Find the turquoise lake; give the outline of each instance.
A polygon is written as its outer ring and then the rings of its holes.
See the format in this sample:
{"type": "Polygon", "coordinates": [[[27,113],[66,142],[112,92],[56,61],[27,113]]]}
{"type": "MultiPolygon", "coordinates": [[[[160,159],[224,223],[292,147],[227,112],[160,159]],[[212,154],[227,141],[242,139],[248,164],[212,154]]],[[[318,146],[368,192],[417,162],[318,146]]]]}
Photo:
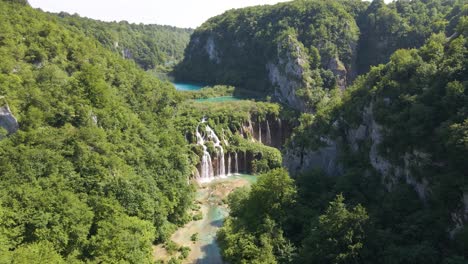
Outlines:
{"type": "Polygon", "coordinates": [[[199,90],[204,87],[204,85],[189,83],[184,83],[174,82],[173,85],[175,86],[176,90],[183,91],[194,91],[199,90]]]}

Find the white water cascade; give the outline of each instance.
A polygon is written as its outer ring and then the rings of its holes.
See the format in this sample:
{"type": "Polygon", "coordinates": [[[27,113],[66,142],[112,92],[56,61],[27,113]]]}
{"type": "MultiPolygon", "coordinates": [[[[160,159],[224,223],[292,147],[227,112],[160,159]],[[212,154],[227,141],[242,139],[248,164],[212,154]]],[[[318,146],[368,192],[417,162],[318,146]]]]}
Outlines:
{"type": "MultiPolygon", "coordinates": [[[[207,122],[204,117],[196,129],[197,144],[203,147],[203,155],[201,159],[200,169],[199,176],[195,178],[201,182],[208,182],[212,180],[217,177],[224,177],[231,174],[231,156],[232,155],[228,154],[228,161],[227,174],[226,172],[226,168],[224,150],[222,146],[221,142],[219,138],[214,131],[210,126],[206,125],[204,131],[200,132],[200,126],[207,122]],[[212,159],[211,155],[208,151],[207,142],[212,142],[214,147],[216,151],[216,164],[212,159]]],[[[226,145],[226,140],[222,139],[225,143],[226,145]]],[[[237,153],[236,155],[236,162],[237,160],[237,153]]]]}
{"type": "MultiPolygon", "coordinates": [[[[200,123],[197,127],[196,134],[197,140],[197,144],[202,146],[203,150],[203,155],[201,161],[201,167],[198,180],[199,179],[202,181],[209,181],[214,178],[214,174],[213,169],[211,157],[208,151],[207,150],[207,146],[205,145],[205,141],[203,137],[199,131],[199,129],[200,123]]],[[[204,118],[201,123],[205,122],[204,118]]]]}
{"type": "Polygon", "coordinates": [[[270,146],[271,146],[272,142],[271,135],[270,126],[268,120],[266,122],[266,144],[270,146]]]}
{"type": "Polygon", "coordinates": [[[225,176],[225,162],[224,151],[220,141],[218,137],[212,129],[207,125],[206,128],[207,136],[214,144],[215,149],[217,149],[217,157],[218,161],[217,176],[221,177],[225,176]]]}
{"type": "Polygon", "coordinates": [[[231,155],[232,154],[228,153],[228,163],[227,172],[227,176],[230,176],[231,174],[231,155]]]}
{"type": "Polygon", "coordinates": [[[261,144],[262,142],[262,134],[261,127],[261,123],[259,120],[258,125],[258,140],[261,144]]]}

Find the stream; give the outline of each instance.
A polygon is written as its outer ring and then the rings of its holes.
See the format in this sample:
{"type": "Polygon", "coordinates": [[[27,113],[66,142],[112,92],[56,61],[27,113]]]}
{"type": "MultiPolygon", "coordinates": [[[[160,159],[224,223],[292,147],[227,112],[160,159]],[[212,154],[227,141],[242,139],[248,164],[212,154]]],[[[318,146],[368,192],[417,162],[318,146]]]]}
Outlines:
{"type": "MultiPolygon", "coordinates": [[[[187,246],[191,248],[188,258],[182,261],[182,263],[217,264],[223,263],[218,245],[216,241],[216,232],[222,225],[224,220],[228,215],[228,206],[221,201],[230,193],[237,188],[245,186],[249,186],[256,181],[256,177],[251,175],[241,174],[222,178],[218,178],[207,183],[200,183],[197,190],[196,203],[200,205],[203,218],[197,221],[192,221],[180,228],[171,236],[171,240],[181,246],[187,246]],[[191,235],[198,232],[198,239],[195,243],[191,241],[191,235]]],[[[163,260],[168,261],[171,257],[161,245],[154,247],[153,253],[155,260],[163,260]]]]}

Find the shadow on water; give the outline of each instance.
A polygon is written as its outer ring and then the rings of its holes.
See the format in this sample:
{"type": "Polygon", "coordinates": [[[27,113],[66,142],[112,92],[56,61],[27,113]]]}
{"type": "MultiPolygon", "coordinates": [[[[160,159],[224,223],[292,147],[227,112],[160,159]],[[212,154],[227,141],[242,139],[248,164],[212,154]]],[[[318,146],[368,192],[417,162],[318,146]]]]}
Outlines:
{"type": "Polygon", "coordinates": [[[222,227],[224,220],[222,219],[218,219],[220,220],[215,220],[210,223],[212,227],[213,226],[218,228],[222,227]]]}
{"type": "Polygon", "coordinates": [[[220,253],[220,249],[215,239],[211,244],[206,245],[201,248],[201,250],[203,253],[203,257],[197,259],[195,263],[200,264],[221,264],[225,262],[223,261],[220,253]]]}

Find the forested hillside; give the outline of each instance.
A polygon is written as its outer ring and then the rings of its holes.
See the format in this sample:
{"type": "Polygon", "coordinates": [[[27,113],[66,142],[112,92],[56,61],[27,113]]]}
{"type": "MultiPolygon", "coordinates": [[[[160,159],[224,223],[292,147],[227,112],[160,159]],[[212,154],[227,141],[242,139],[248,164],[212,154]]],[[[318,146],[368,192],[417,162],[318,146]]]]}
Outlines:
{"type": "Polygon", "coordinates": [[[156,261],[183,262],[194,252],[196,261],[224,258],[228,263],[305,263],[468,264],[468,3],[464,0],[399,0],[386,4],[381,0],[298,0],[272,5],[232,10],[211,19],[194,31],[161,26],[102,22],[66,14],[50,14],[31,8],[25,0],[0,0],[0,263],[152,263],[156,261]],[[180,80],[219,85],[188,92],[176,91],[171,83],[158,80],[145,70],[168,70],[181,59],[173,72],[180,80]],[[238,186],[227,180],[210,189],[202,183],[244,173],[258,175],[257,183],[232,191],[238,186]],[[212,244],[194,250],[171,241],[181,226],[192,233],[180,235],[193,246],[210,240],[212,244]],[[206,200],[197,200],[201,192],[206,192],[206,200]],[[159,251],[153,245],[164,242],[159,251]],[[190,44],[182,55],[190,35],[190,44]]]}
{"type": "MultiPolygon", "coordinates": [[[[419,50],[401,50],[392,55],[389,63],[375,68],[359,79],[340,97],[318,110],[315,115],[303,114],[291,141],[292,146],[303,150],[302,154],[286,158],[286,162],[302,160],[305,167],[299,172],[289,166],[290,172],[295,174],[295,183],[290,179],[286,171],[275,171],[262,176],[258,183],[250,191],[240,190],[228,197],[232,212],[219,235],[225,258],[232,263],[378,263],[466,263],[468,248],[467,211],[467,192],[468,115],[467,110],[468,44],[465,34],[448,40],[442,35],[435,35],[419,50]],[[325,166],[339,166],[341,173],[327,174],[325,168],[315,158],[321,156],[325,166]],[[337,146],[333,155],[328,151],[330,141],[337,146]],[[335,160],[328,160],[327,154],[336,156],[335,160]]],[[[467,33],[466,17],[456,30],[467,33]]]]}
{"type": "Polygon", "coordinates": [[[346,1],[295,1],[269,6],[260,6],[228,11],[222,15],[210,19],[195,31],[186,52],[185,60],[176,68],[175,75],[178,79],[202,82],[230,84],[265,93],[301,111],[311,111],[336,85],[342,89],[351,84],[357,74],[368,72],[369,66],[388,62],[389,56],[399,48],[407,48],[420,47],[431,34],[444,32],[448,35],[452,34],[461,12],[463,0],[397,1],[387,4],[381,0],[370,3],[358,0],[346,1]]]}
{"type": "Polygon", "coordinates": [[[194,32],[183,61],[176,70],[176,76],[184,80],[204,81],[227,84],[258,91],[301,112],[299,123],[282,152],[284,168],[267,172],[250,189],[241,189],[230,195],[228,201],[231,213],[218,235],[224,258],[232,263],[467,263],[468,187],[467,183],[468,123],[468,42],[468,6],[465,1],[424,0],[396,1],[389,4],[376,0],[370,3],[359,1],[332,1],[310,0],[232,10],[209,20],[194,32]]]}
{"type": "Polygon", "coordinates": [[[179,225],[188,220],[186,209],[191,203],[193,189],[188,183],[190,172],[185,139],[174,129],[170,119],[174,112],[174,105],[177,101],[173,86],[151,77],[133,63],[106,49],[96,40],[89,37],[78,28],[71,29],[57,16],[41,12],[15,1],[0,1],[0,124],[8,129],[1,128],[0,138],[0,263],[76,263],[80,262],[101,263],[152,263],[151,246],[153,242],[163,240],[179,225]]]}
{"type": "Polygon", "coordinates": [[[157,68],[161,71],[166,71],[182,60],[185,48],[189,41],[192,29],[177,28],[172,26],[132,24],[125,21],[119,22],[105,22],[81,17],[78,15],[72,15],[65,13],[59,13],[60,21],[71,26],[76,30],[96,39],[105,47],[119,54],[124,58],[133,60],[141,67],[146,70],[157,68]]]}

